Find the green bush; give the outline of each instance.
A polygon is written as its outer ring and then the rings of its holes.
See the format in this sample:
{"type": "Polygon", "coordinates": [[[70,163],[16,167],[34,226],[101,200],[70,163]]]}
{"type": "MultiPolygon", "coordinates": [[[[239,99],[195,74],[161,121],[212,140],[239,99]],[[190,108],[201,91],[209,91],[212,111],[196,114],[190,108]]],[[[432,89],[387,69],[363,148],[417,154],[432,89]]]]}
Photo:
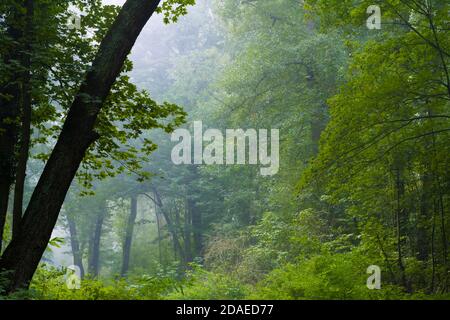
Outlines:
{"type": "Polygon", "coordinates": [[[109,281],[104,281],[87,277],[81,281],[80,289],[69,289],[66,283],[66,270],[43,265],[39,268],[34,277],[30,287],[30,293],[33,299],[62,300],[155,300],[162,299],[165,294],[172,291],[179,285],[177,280],[168,275],[158,274],[154,276],[147,275],[135,276],[129,279],[119,278],[109,281]]]}
{"type": "Polygon", "coordinates": [[[240,282],[229,275],[207,271],[199,267],[194,267],[192,271],[188,273],[186,282],[182,289],[166,296],[166,299],[179,300],[237,300],[246,298],[248,294],[248,288],[240,282]]]}
{"type": "Polygon", "coordinates": [[[322,254],[294,264],[287,264],[280,268],[274,270],[262,281],[258,283],[255,289],[249,297],[251,299],[284,299],[288,300],[305,299],[379,299],[399,299],[406,297],[400,288],[390,285],[382,285],[381,290],[369,290],[366,286],[366,282],[369,275],[365,273],[368,265],[359,253],[351,252],[350,253],[332,254],[322,254]]]}

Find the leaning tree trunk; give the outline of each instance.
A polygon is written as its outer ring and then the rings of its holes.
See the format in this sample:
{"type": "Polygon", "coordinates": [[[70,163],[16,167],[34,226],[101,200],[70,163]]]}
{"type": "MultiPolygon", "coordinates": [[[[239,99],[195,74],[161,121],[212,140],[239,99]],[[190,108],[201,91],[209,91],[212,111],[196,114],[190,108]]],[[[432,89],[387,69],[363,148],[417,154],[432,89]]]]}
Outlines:
{"type": "Polygon", "coordinates": [[[9,270],[7,291],[11,292],[19,288],[28,286],[49,241],[67,192],[86,151],[98,137],[98,133],[94,131],[96,120],[102,106],[123,66],[125,60],[143,27],[156,9],[161,0],[127,0],[115,21],[101,43],[95,59],[83,82],[69,111],[60,135],[31,198],[23,218],[19,235],[13,239],[6,249],[0,260],[0,270],[9,270]]]}
{"type": "Polygon", "coordinates": [[[123,247],[123,254],[121,274],[122,277],[125,277],[128,273],[130,257],[132,241],[133,234],[137,213],[137,198],[134,194],[131,199],[130,213],[127,224],[126,229],[125,239],[123,247]]]}

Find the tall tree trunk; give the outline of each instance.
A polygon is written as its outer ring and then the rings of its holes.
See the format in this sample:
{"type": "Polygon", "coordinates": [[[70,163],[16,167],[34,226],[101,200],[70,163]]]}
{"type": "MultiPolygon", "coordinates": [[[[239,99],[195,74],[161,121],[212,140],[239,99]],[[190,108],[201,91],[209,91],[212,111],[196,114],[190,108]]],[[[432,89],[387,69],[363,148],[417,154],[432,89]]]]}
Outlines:
{"type": "Polygon", "coordinates": [[[9,196],[10,186],[10,182],[7,181],[5,177],[0,176],[0,255],[3,245],[4,229],[5,227],[7,212],[9,196]]]}
{"type": "Polygon", "coordinates": [[[158,208],[155,203],[154,205],[156,222],[157,226],[158,238],[158,244],[159,262],[161,266],[163,264],[162,257],[162,246],[161,242],[162,238],[161,227],[160,216],[158,213],[158,208]]]}
{"type": "Polygon", "coordinates": [[[2,92],[5,94],[14,96],[11,101],[4,103],[0,100],[0,253],[2,248],[2,243],[8,207],[11,188],[14,181],[15,161],[15,147],[17,139],[17,131],[18,103],[15,98],[19,96],[18,90],[15,92],[13,88],[7,93],[2,92]]]}
{"type": "MultiPolygon", "coordinates": [[[[15,148],[17,140],[19,113],[20,114],[19,110],[22,75],[21,68],[15,67],[13,74],[2,74],[0,85],[0,184],[0,253],[2,248],[2,243],[7,212],[11,187],[14,181],[15,163],[15,148]]],[[[13,43],[5,55],[1,57],[5,65],[10,65],[15,64],[19,61],[22,61],[23,56],[21,47],[23,44],[23,30],[13,25],[8,27],[6,33],[13,43]]],[[[25,18],[24,14],[21,9],[18,5],[13,7],[6,19],[13,21],[17,25],[25,18]]]]}
{"type": "Polygon", "coordinates": [[[124,277],[127,275],[129,269],[129,265],[131,250],[132,240],[134,228],[135,223],[137,214],[137,198],[134,194],[131,198],[130,214],[127,223],[126,230],[125,239],[123,247],[123,256],[122,263],[121,276],[124,277]]]}
{"type": "Polygon", "coordinates": [[[427,261],[429,256],[429,250],[428,225],[430,218],[430,211],[431,207],[430,203],[431,189],[431,175],[427,172],[421,176],[422,185],[420,198],[420,202],[419,215],[416,228],[417,232],[417,258],[421,261],[427,261]]]}
{"type": "Polygon", "coordinates": [[[95,59],[70,109],[57,142],[53,150],[30,200],[29,204],[22,220],[20,233],[7,247],[0,260],[0,270],[9,270],[7,291],[11,292],[21,287],[27,287],[35,271],[49,241],[67,192],[87,149],[98,138],[98,134],[94,130],[97,117],[103,104],[123,66],[125,60],[143,27],[156,9],[161,0],[127,0],[115,21],[101,43],[95,59]]]}
{"type": "Polygon", "coordinates": [[[80,275],[82,279],[84,276],[84,270],[82,258],[82,252],[81,252],[78,238],[76,225],[74,220],[71,217],[67,216],[68,226],[69,226],[70,240],[73,257],[74,265],[78,266],[80,269],[80,275]]]}
{"type": "MultiPolygon", "coordinates": [[[[319,144],[321,133],[325,129],[326,125],[326,116],[328,107],[324,102],[312,110],[311,114],[310,123],[311,145],[311,156],[316,156],[318,152],[319,148],[319,144]]],[[[305,66],[306,70],[307,86],[310,90],[314,90],[315,82],[315,74],[313,69],[310,65],[302,64],[305,66]]]]}
{"type": "Polygon", "coordinates": [[[175,232],[176,237],[176,241],[174,241],[174,248],[176,252],[178,250],[181,261],[187,261],[186,257],[185,246],[182,247],[180,244],[180,239],[183,239],[182,226],[181,218],[178,210],[175,210],[174,215],[175,215],[174,220],[173,226],[172,228],[175,232]]]}
{"type": "Polygon", "coordinates": [[[402,237],[403,231],[406,212],[402,205],[402,201],[404,196],[405,188],[404,182],[402,178],[402,171],[399,166],[396,171],[396,187],[397,195],[396,222],[397,244],[397,248],[398,256],[397,260],[400,271],[401,283],[405,289],[409,292],[410,291],[407,279],[406,280],[405,269],[403,262],[403,258],[402,243],[403,245],[402,237]]]}
{"type": "Polygon", "coordinates": [[[326,104],[321,104],[318,108],[313,111],[311,122],[311,128],[312,150],[312,156],[316,156],[319,151],[319,144],[321,135],[326,126],[327,122],[327,112],[328,108],[326,104]]]}
{"type": "Polygon", "coordinates": [[[97,216],[93,231],[91,234],[91,240],[89,246],[89,252],[88,271],[90,275],[97,278],[100,270],[100,247],[103,224],[106,214],[106,205],[104,210],[97,216]]]}
{"type": "Polygon", "coordinates": [[[447,293],[449,284],[448,285],[449,279],[449,266],[447,261],[448,243],[446,233],[445,211],[444,210],[443,197],[441,192],[439,195],[439,208],[440,214],[441,230],[442,248],[443,264],[444,268],[443,289],[442,288],[443,293],[447,293]]]}
{"type": "Polygon", "coordinates": [[[435,215],[436,207],[436,202],[435,200],[434,208],[432,216],[432,223],[431,244],[431,251],[432,267],[432,271],[430,287],[430,292],[434,294],[435,289],[435,285],[436,267],[435,246],[435,240],[436,220],[435,215]]]}
{"type": "MultiPolygon", "coordinates": [[[[441,236],[442,242],[442,260],[444,269],[443,270],[443,277],[442,292],[447,293],[449,284],[449,267],[447,261],[447,257],[448,247],[446,221],[444,206],[444,199],[443,194],[444,194],[440,179],[440,174],[436,171],[433,175],[434,184],[433,182],[434,189],[437,193],[437,207],[435,204],[436,211],[440,213],[441,236]]],[[[433,158],[437,159],[437,155],[436,151],[437,149],[436,142],[436,135],[434,132],[434,127],[433,125],[432,130],[433,133],[431,137],[432,138],[432,142],[433,158]]],[[[433,115],[432,109],[428,108],[428,113],[430,116],[433,115]]],[[[433,272],[435,272],[434,269],[434,264],[433,267],[433,272]]],[[[449,92],[450,94],[450,87],[449,92]]]]}
{"type": "Polygon", "coordinates": [[[22,54],[22,65],[24,69],[22,90],[21,91],[21,120],[20,145],[16,173],[14,194],[13,217],[13,238],[19,236],[20,227],[23,211],[23,203],[24,189],[29,150],[30,146],[31,125],[32,103],[31,93],[32,89],[31,84],[31,48],[33,29],[33,21],[34,9],[33,0],[27,0],[26,3],[27,12],[26,17],[26,36],[25,53],[22,54]]]}
{"type": "Polygon", "coordinates": [[[14,193],[13,212],[13,238],[17,237],[20,231],[20,227],[23,211],[23,202],[26,173],[30,143],[31,109],[31,98],[29,94],[30,86],[26,84],[26,90],[29,93],[25,93],[23,107],[22,123],[20,145],[16,173],[14,193]]]}
{"type": "Polygon", "coordinates": [[[185,203],[184,218],[184,239],[185,265],[193,261],[192,259],[192,255],[191,234],[191,217],[188,202],[190,201],[186,199],[185,203]]]}
{"type": "Polygon", "coordinates": [[[163,206],[162,200],[160,195],[156,187],[152,187],[153,195],[154,193],[154,198],[153,198],[146,194],[143,194],[151,200],[159,207],[160,211],[163,215],[168,227],[168,230],[172,237],[174,248],[175,253],[179,253],[181,258],[184,260],[184,252],[180,242],[176,223],[175,225],[170,216],[163,206]]]}
{"type": "Polygon", "coordinates": [[[197,206],[196,200],[199,192],[197,187],[197,183],[199,178],[198,167],[196,166],[190,166],[190,177],[188,185],[187,208],[191,221],[191,229],[193,237],[193,252],[196,257],[200,257],[202,253],[203,247],[202,222],[202,216],[201,212],[197,206]]]}
{"type": "Polygon", "coordinates": [[[192,222],[193,243],[194,249],[194,253],[196,257],[200,257],[202,254],[203,246],[202,223],[202,218],[201,213],[198,209],[193,199],[189,199],[188,202],[188,210],[189,210],[192,222]]]}

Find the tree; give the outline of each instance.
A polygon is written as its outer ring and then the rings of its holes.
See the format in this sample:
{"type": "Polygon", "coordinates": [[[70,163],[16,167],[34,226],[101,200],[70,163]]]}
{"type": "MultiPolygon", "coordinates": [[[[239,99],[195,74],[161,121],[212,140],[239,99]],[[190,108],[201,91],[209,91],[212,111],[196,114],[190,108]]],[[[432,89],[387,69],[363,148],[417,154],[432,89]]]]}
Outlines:
{"type": "Polygon", "coordinates": [[[136,220],[137,214],[137,209],[138,199],[136,195],[132,195],[130,201],[130,211],[126,227],[125,237],[123,245],[123,250],[122,265],[121,274],[124,278],[127,275],[129,267],[130,258],[132,241],[133,237],[133,232],[136,220]]]}
{"type": "MultiPolygon", "coordinates": [[[[123,7],[99,46],[99,50],[71,106],[61,132],[40,179],[34,191],[22,221],[20,233],[8,246],[0,260],[0,269],[10,271],[8,291],[12,291],[18,288],[28,285],[48,242],[66,194],[87,149],[99,138],[99,134],[95,131],[95,125],[102,106],[123,66],[124,62],[136,39],[146,22],[156,10],[160,1],[128,0],[123,7]]],[[[176,7],[175,14],[183,13],[185,2],[180,2],[180,6],[176,7]]],[[[170,9],[178,1],[168,1],[162,6],[170,9]]]]}
{"type": "MultiPolygon", "coordinates": [[[[448,74],[450,41],[445,33],[448,4],[443,1],[416,1],[412,3],[392,1],[386,1],[381,4],[384,23],[381,32],[362,44],[350,43],[353,58],[346,83],[335,97],[329,100],[331,108],[331,120],[323,136],[319,156],[303,179],[303,185],[321,184],[324,195],[331,197],[334,204],[345,203],[347,218],[344,224],[349,225],[351,217],[356,220],[363,240],[361,246],[370,248],[371,253],[382,257],[387,268],[391,270],[389,281],[403,287],[408,292],[421,289],[430,292],[448,292],[448,214],[448,171],[447,143],[449,130],[448,111],[450,99],[448,74]],[[407,271],[418,265],[426,271],[413,273],[407,271]]],[[[330,27],[346,22],[354,24],[363,24],[365,11],[369,3],[364,1],[352,9],[352,15],[344,14],[344,10],[349,3],[333,2],[333,14],[329,14],[330,4],[319,1],[308,1],[317,12],[328,22],[330,27]]],[[[365,32],[357,28],[351,33],[365,32]]]]}

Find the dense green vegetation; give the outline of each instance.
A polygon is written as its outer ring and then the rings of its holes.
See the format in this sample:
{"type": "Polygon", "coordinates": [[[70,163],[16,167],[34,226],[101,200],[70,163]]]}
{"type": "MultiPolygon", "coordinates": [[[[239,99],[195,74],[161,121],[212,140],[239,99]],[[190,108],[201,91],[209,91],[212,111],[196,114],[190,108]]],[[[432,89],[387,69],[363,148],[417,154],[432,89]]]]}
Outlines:
{"type": "MultiPolygon", "coordinates": [[[[0,274],[0,295],[7,299],[446,299],[450,298],[449,242],[450,226],[450,120],[450,4],[446,0],[386,1],[252,0],[165,1],[142,33],[98,112],[94,128],[100,137],[88,147],[64,201],[50,241],[29,286],[10,291],[8,268],[0,274]],[[256,165],[175,165],[170,156],[175,143],[169,134],[179,126],[193,131],[193,121],[202,121],[204,128],[280,129],[280,167],[277,175],[263,176],[256,165]],[[382,14],[381,29],[367,29],[368,6],[378,4],[382,14]],[[368,267],[374,265],[381,268],[381,290],[367,288],[368,267]],[[69,266],[75,264],[81,281],[78,289],[67,284],[73,275],[69,266]]],[[[34,1],[33,25],[28,23],[27,1],[8,1],[0,5],[0,73],[0,136],[12,138],[0,140],[0,183],[4,215],[2,247],[20,248],[22,210],[26,208],[67,118],[101,42],[119,12],[119,7],[96,1],[34,1]],[[76,7],[85,13],[80,28],[72,28],[65,22],[76,7]],[[19,106],[15,114],[8,111],[13,103],[19,106]],[[26,175],[20,173],[21,164],[25,163],[26,175]]],[[[5,253],[0,260],[0,268],[10,265],[5,253]]]]}

